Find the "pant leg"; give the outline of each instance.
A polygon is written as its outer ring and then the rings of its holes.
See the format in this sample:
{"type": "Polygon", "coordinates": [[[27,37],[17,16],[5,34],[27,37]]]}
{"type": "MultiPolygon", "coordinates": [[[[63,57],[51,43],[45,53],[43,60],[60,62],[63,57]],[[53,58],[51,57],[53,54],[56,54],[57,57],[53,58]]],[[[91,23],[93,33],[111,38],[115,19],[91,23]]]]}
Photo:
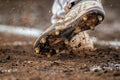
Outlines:
{"type": "Polygon", "coordinates": [[[52,12],[53,16],[51,18],[51,23],[54,24],[60,19],[65,17],[63,16],[66,14],[66,10],[65,12],[64,7],[67,1],[65,0],[54,0],[54,2],[52,8],[52,12]]]}
{"type": "Polygon", "coordinates": [[[67,14],[68,10],[71,6],[71,3],[74,2],[76,3],[80,1],[81,0],[54,0],[54,2],[52,8],[52,12],[53,16],[51,18],[51,23],[53,24],[57,23],[58,20],[64,18],[65,14],[67,14]]]}

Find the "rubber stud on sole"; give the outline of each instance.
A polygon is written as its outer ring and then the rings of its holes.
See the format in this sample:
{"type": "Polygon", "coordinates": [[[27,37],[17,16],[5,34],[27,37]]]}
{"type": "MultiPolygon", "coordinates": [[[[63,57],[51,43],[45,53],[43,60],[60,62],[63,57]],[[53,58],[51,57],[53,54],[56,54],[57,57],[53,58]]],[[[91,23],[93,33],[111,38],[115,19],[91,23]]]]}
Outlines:
{"type": "Polygon", "coordinates": [[[83,19],[83,21],[87,21],[87,16],[85,16],[81,19],[83,19]]]}
{"type": "Polygon", "coordinates": [[[77,27],[74,32],[76,33],[81,32],[81,29],[78,27],[77,27]]]}
{"type": "Polygon", "coordinates": [[[98,16],[99,21],[101,22],[103,20],[102,16],[98,16]]]}
{"type": "Polygon", "coordinates": [[[63,42],[67,45],[70,43],[68,42],[70,41],[66,40],[63,42]]]}
{"type": "Polygon", "coordinates": [[[40,49],[39,48],[35,48],[35,53],[38,54],[40,53],[40,49]]]}
{"type": "Polygon", "coordinates": [[[47,58],[51,58],[51,54],[49,52],[47,55],[47,58]]]}
{"type": "Polygon", "coordinates": [[[60,52],[58,48],[56,51],[57,54],[60,52]]]}
{"type": "Polygon", "coordinates": [[[92,30],[95,30],[95,27],[94,26],[90,26],[91,31],[92,30]]]}
{"type": "Polygon", "coordinates": [[[44,38],[43,37],[40,41],[40,43],[44,43],[42,44],[46,43],[46,39],[44,38]]]}
{"type": "Polygon", "coordinates": [[[59,31],[55,31],[55,35],[59,35],[61,33],[59,31]]]}

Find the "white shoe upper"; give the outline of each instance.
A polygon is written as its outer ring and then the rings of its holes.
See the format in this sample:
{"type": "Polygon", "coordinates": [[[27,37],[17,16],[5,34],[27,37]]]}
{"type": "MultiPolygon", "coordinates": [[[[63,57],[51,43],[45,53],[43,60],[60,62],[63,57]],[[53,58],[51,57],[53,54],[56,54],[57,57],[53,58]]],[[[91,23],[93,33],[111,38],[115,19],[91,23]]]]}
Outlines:
{"type": "MultiPolygon", "coordinates": [[[[72,18],[75,18],[75,15],[73,15],[72,14],[78,14],[78,13],[73,13],[73,10],[72,13],[68,11],[70,11],[71,10],[70,6],[71,7],[71,3],[74,2],[75,2],[75,4],[79,3],[78,6],[81,6],[77,8],[80,10],[75,9],[77,7],[72,6],[73,8],[72,9],[73,9],[76,11],[74,12],[79,11],[82,13],[79,13],[81,16],[83,13],[83,11],[87,11],[89,9],[95,7],[99,7],[97,8],[101,9],[101,12],[102,10],[104,14],[103,6],[102,8],[101,0],[55,0],[53,5],[52,10],[53,16],[51,18],[51,23],[53,24],[57,24],[55,23],[62,22],[60,20],[70,16],[71,17],[71,14],[72,16],[72,18]]],[[[66,20],[68,20],[67,18],[66,20]]]]}

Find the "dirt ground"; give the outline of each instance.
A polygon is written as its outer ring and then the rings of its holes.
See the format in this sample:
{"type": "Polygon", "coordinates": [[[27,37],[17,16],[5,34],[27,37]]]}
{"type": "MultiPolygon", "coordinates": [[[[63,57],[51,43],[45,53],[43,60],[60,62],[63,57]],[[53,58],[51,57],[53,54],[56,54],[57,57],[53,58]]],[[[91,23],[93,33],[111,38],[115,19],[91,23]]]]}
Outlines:
{"type": "Polygon", "coordinates": [[[49,58],[44,58],[39,55],[34,54],[32,47],[32,43],[28,45],[29,40],[34,41],[34,39],[21,37],[18,37],[14,35],[12,36],[17,38],[10,39],[11,36],[6,35],[4,36],[1,35],[0,40],[4,41],[1,43],[0,50],[0,80],[57,80],[55,79],[60,80],[120,80],[120,51],[118,48],[117,50],[112,48],[104,47],[97,46],[97,50],[92,52],[84,53],[85,54],[79,53],[82,55],[74,54],[60,54],[48,59],[49,58]],[[9,40],[9,43],[12,43],[16,41],[20,41],[22,42],[24,41],[28,44],[23,45],[18,44],[20,45],[9,44],[7,43],[9,40]]]}
{"type": "MultiPolygon", "coordinates": [[[[41,55],[34,54],[33,49],[33,44],[35,40],[35,38],[31,38],[20,36],[13,35],[2,33],[0,33],[0,80],[120,80],[120,48],[114,49],[116,48],[112,48],[109,46],[104,46],[95,45],[96,49],[96,50],[92,52],[80,53],[59,54],[49,58],[42,57],[41,55]]],[[[28,7],[33,3],[31,1],[29,5],[27,3],[27,7],[24,8],[23,14],[22,14],[22,10],[17,21],[15,12],[14,11],[9,17],[5,10],[0,12],[0,18],[1,16],[5,19],[3,20],[0,19],[0,23],[2,24],[26,26],[33,26],[38,27],[41,25],[43,26],[47,22],[50,20],[42,13],[47,13],[48,16],[49,9],[48,8],[40,14],[36,13],[39,7],[40,7],[40,9],[45,9],[45,5],[37,6],[35,4],[38,2],[34,2],[34,5],[33,10],[35,9],[27,18],[25,17],[24,19],[24,15],[28,14],[31,10],[29,12],[28,7]],[[29,17],[33,14],[38,15],[35,19],[34,16],[32,16],[34,20],[33,20],[29,17]],[[40,18],[41,15],[45,16],[42,20],[40,18]],[[13,18],[12,19],[12,14],[15,14],[13,18]],[[21,21],[27,19],[25,22],[21,21]],[[28,10],[28,12],[24,12],[24,11],[28,10]],[[43,21],[44,22],[38,23],[41,21],[43,21]],[[38,7],[37,9],[34,7],[38,7]],[[37,17],[39,16],[39,20],[37,17]],[[8,21],[5,20],[9,19],[8,20],[8,21]],[[23,20],[22,18],[23,15],[23,20]],[[11,21],[13,22],[8,22],[11,21]]],[[[97,37],[98,39],[103,40],[120,40],[120,36],[119,38],[120,33],[119,22],[120,22],[117,17],[113,15],[116,15],[120,15],[118,14],[112,14],[111,9],[107,9],[107,8],[111,8],[108,6],[117,6],[117,1],[119,0],[117,0],[113,2],[115,3],[116,5],[107,5],[106,9],[106,11],[110,12],[110,13],[107,17],[103,24],[102,24],[94,31],[90,32],[91,36],[97,37]],[[119,25],[113,25],[114,23],[119,25]],[[109,15],[112,15],[112,16],[109,17],[109,15]]],[[[5,7],[6,6],[0,4],[0,9],[4,8],[7,9],[8,7],[12,8],[9,6],[5,7]]],[[[45,4],[47,3],[43,0],[41,4],[45,4]]],[[[17,5],[15,2],[13,6],[13,7],[17,5]]],[[[26,5],[23,1],[22,5],[26,5]]],[[[20,9],[24,7],[22,6],[18,6],[21,7],[20,9]]],[[[10,0],[12,1],[14,2],[14,0],[10,0]]],[[[50,2],[51,6],[52,2],[50,2]]],[[[4,3],[4,0],[0,0],[3,1],[4,3]]],[[[13,10],[15,10],[14,7],[13,10]]],[[[116,10],[116,11],[120,12],[117,10],[116,10]]],[[[9,0],[7,1],[10,2],[9,0]]],[[[21,1],[23,0],[18,0],[21,1]]],[[[34,0],[29,0],[32,1],[34,0]]],[[[112,1],[114,0],[109,0],[112,1]]]]}

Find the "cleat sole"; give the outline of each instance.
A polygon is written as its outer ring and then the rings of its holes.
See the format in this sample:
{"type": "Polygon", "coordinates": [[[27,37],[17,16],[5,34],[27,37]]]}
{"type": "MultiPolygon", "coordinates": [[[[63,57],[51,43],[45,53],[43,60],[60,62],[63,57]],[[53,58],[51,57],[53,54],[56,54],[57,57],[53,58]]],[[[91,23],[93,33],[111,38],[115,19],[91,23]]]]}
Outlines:
{"type": "MultiPolygon", "coordinates": [[[[36,49],[35,52],[39,53],[38,52],[42,55],[46,55],[49,58],[54,55],[60,53],[60,52],[66,50],[64,49],[69,49],[67,50],[71,49],[70,44],[69,46],[69,42],[71,39],[73,37],[80,32],[87,30],[93,30],[95,29],[95,25],[96,26],[102,22],[104,18],[104,14],[98,10],[99,11],[93,10],[89,12],[80,17],[79,17],[73,22],[66,25],[64,26],[68,26],[67,28],[63,29],[58,29],[58,27],[56,28],[55,26],[50,28],[51,29],[46,30],[42,35],[42,36],[39,37],[35,43],[34,48],[34,49],[38,48],[41,51],[36,51],[36,49]]],[[[63,26],[62,24],[61,26],[63,26]]]]}

